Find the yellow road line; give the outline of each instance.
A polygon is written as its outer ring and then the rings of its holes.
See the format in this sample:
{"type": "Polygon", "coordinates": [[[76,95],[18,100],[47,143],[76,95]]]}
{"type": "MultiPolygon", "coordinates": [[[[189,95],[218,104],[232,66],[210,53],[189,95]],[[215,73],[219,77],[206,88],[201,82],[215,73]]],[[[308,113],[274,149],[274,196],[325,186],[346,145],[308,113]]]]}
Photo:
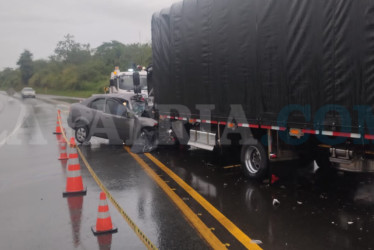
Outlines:
{"type": "Polygon", "coordinates": [[[200,219],[186,204],[159,176],[152,170],[152,168],[137,155],[132,153],[128,147],[124,147],[127,152],[142,166],[145,171],[163,190],[169,197],[177,206],[190,222],[207,242],[213,249],[227,249],[225,245],[212,233],[211,229],[206,226],[200,219]]]}
{"type": "Polygon", "coordinates": [[[133,230],[139,238],[145,245],[148,249],[157,249],[157,248],[146,236],[138,227],[127,214],[118,203],[110,193],[107,188],[103,185],[101,181],[95,173],[91,166],[90,166],[88,162],[79,148],[77,146],[78,153],[80,154],[81,158],[85,164],[86,167],[98,185],[102,190],[102,191],[106,193],[107,198],[111,201],[114,206],[126,221],[128,224],[133,230]]]}
{"type": "Polygon", "coordinates": [[[152,155],[148,153],[144,153],[147,157],[167,174],[187,192],[192,197],[203,207],[219,222],[240,242],[248,249],[258,250],[262,248],[257,245],[258,244],[253,243],[251,239],[232,222],[219,211],[197,192],[177,175],[152,155]]]}
{"type": "MultiPolygon", "coordinates": [[[[133,230],[146,247],[149,249],[155,250],[158,249],[147,237],[132,220],[122,208],[110,193],[109,191],[103,184],[94,171],[81,151],[79,147],[76,147],[79,154],[86,167],[97,184],[101,189],[104,193],[105,192],[107,197],[122,216],[128,224],[133,230]]],[[[68,140],[61,124],[61,118],[62,117],[58,116],[58,120],[62,133],[62,135],[67,144],[70,146],[70,142],[68,140]]]]}

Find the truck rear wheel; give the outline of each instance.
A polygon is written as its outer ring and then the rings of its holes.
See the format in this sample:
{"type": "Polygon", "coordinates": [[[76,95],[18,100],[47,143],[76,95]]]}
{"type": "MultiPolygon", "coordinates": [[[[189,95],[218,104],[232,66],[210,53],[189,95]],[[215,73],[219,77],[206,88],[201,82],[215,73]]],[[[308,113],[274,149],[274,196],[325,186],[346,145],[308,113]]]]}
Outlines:
{"type": "Polygon", "coordinates": [[[248,178],[255,179],[261,179],[265,177],[268,172],[268,160],[266,152],[263,145],[261,143],[257,142],[256,143],[252,143],[245,145],[242,146],[241,155],[241,160],[242,168],[244,173],[248,178]]]}

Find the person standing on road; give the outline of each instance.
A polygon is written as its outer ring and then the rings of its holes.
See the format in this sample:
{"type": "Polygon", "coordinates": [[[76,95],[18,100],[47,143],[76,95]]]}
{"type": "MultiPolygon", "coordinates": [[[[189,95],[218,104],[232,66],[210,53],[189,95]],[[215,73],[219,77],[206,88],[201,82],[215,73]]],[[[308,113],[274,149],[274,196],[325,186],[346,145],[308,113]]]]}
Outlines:
{"type": "Polygon", "coordinates": [[[117,87],[117,83],[120,71],[118,66],[116,66],[114,71],[111,73],[110,82],[110,93],[117,93],[118,91],[117,87]]]}

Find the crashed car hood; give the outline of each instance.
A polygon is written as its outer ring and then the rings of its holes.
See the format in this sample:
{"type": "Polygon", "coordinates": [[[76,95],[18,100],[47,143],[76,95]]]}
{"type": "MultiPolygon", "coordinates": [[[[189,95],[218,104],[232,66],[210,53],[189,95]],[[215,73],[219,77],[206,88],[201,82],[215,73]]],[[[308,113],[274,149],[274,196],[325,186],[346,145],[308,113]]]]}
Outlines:
{"type": "Polygon", "coordinates": [[[153,127],[158,124],[157,121],[151,118],[143,117],[138,117],[138,119],[140,123],[141,127],[153,127]]]}

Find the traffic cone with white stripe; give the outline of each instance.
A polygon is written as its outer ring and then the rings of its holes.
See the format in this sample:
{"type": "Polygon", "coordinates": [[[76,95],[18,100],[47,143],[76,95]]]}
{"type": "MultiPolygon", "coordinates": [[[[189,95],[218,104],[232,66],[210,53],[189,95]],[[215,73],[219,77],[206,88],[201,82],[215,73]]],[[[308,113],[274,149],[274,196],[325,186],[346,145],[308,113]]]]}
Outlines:
{"type": "Polygon", "coordinates": [[[58,110],[58,112],[56,124],[56,129],[54,133],[52,134],[61,135],[62,133],[62,132],[59,121],[60,115],[60,110],[58,110]]]}
{"type": "Polygon", "coordinates": [[[108,204],[106,199],[106,195],[103,191],[100,194],[100,200],[98,208],[98,216],[97,218],[96,225],[91,228],[94,235],[97,236],[97,235],[110,234],[116,233],[118,231],[117,228],[114,228],[112,222],[111,217],[109,213],[109,209],[108,204]]]}
{"type": "Polygon", "coordinates": [[[63,193],[63,197],[72,196],[77,196],[86,195],[86,191],[83,187],[83,182],[81,174],[80,167],[79,159],[74,138],[71,138],[70,142],[68,166],[66,184],[66,192],[63,193]]]}
{"type": "Polygon", "coordinates": [[[59,143],[60,149],[60,156],[58,160],[63,160],[61,161],[67,160],[69,159],[67,153],[67,146],[66,142],[63,142],[63,141],[59,143]]]}

